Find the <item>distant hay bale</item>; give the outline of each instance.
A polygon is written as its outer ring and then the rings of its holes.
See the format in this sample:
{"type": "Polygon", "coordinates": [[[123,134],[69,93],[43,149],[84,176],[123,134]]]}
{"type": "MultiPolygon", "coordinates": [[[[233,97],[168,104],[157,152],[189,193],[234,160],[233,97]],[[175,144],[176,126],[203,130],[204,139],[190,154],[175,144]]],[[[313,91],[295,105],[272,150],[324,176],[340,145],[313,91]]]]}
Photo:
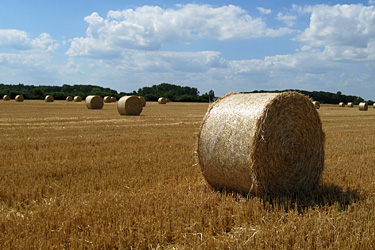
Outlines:
{"type": "Polygon", "coordinates": [[[147,106],[146,105],[146,99],[144,97],[140,96],[139,98],[141,102],[143,107],[147,106]]]}
{"type": "Polygon", "coordinates": [[[345,103],[344,102],[340,102],[339,105],[339,107],[345,107],[345,103]]]}
{"type": "Polygon", "coordinates": [[[167,102],[166,98],[162,97],[161,96],[158,100],[158,103],[161,104],[166,104],[167,102]]]}
{"type": "Polygon", "coordinates": [[[354,106],[353,102],[348,102],[347,106],[353,108],[354,106]]]}
{"type": "Polygon", "coordinates": [[[102,97],[97,95],[89,95],[91,96],[87,96],[85,100],[86,101],[86,105],[88,109],[102,109],[102,108],[104,105],[102,97]]]}
{"type": "Polygon", "coordinates": [[[18,102],[23,102],[24,100],[24,99],[23,95],[18,95],[15,97],[15,101],[18,102]]]}
{"type": "Polygon", "coordinates": [[[70,101],[69,102],[73,100],[72,96],[67,96],[66,99],[66,101],[70,101]]]}
{"type": "Polygon", "coordinates": [[[215,188],[260,195],[301,192],[307,192],[313,189],[319,184],[324,166],[324,145],[325,137],[319,115],[311,100],[305,96],[296,92],[280,93],[229,94],[221,98],[211,105],[203,120],[198,140],[198,153],[199,163],[203,174],[208,183],[215,188]]]}
{"type": "Polygon", "coordinates": [[[115,97],[111,97],[111,102],[117,102],[117,98],[115,97]]]}
{"type": "Polygon", "coordinates": [[[368,103],[366,102],[361,102],[359,105],[359,110],[362,111],[367,111],[368,109],[368,103]]]}
{"type": "Polygon", "coordinates": [[[54,97],[51,95],[47,95],[45,98],[45,102],[54,102],[54,97]]]}
{"type": "Polygon", "coordinates": [[[10,96],[8,95],[4,95],[3,98],[4,101],[9,101],[10,100],[10,96]]]}
{"type": "Polygon", "coordinates": [[[82,101],[82,97],[80,96],[75,96],[73,100],[75,101],[73,102],[81,102],[82,101]]]}
{"type": "Polygon", "coordinates": [[[136,96],[124,96],[120,98],[117,104],[117,108],[119,113],[122,115],[140,115],[141,111],[142,113],[143,106],[141,100],[136,96]]]}
{"type": "Polygon", "coordinates": [[[373,103],[373,108],[375,108],[375,103],[373,103]]]}
{"type": "Polygon", "coordinates": [[[111,103],[112,99],[110,96],[105,96],[103,99],[104,103],[111,103]]]}
{"type": "Polygon", "coordinates": [[[313,103],[316,109],[320,109],[320,102],[316,101],[313,101],[313,103]]]}
{"type": "Polygon", "coordinates": [[[169,98],[166,98],[166,102],[169,103],[170,102],[169,98]]]}

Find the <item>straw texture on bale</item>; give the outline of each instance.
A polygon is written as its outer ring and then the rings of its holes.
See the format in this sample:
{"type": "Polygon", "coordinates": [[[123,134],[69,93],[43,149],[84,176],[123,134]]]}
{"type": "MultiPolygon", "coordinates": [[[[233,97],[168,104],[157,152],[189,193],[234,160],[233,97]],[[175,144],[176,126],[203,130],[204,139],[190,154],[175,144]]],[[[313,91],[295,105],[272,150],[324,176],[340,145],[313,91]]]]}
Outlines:
{"type": "Polygon", "coordinates": [[[368,109],[368,103],[366,102],[361,102],[359,105],[359,110],[362,111],[367,111],[368,109]]]}
{"type": "Polygon", "coordinates": [[[8,95],[4,95],[3,98],[4,101],[9,101],[10,100],[10,96],[8,95]]]}
{"type": "Polygon", "coordinates": [[[143,107],[147,106],[146,105],[146,99],[143,97],[139,97],[139,98],[141,102],[143,107]]]}
{"type": "Polygon", "coordinates": [[[67,96],[66,99],[66,101],[72,101],[73,100],[72,96],[67,96]]]}
{"type": "Polygon", "coordinates": [[[117,98],[115,97],[111,97],[111,102],[117,102],[117,98]]]}
{"type": "Polygon", "coordinates": [[[47,95],[45,98],[45,102],[53,102],[54,101],[54,97],[51,95],[47,95]]]}
{"type": "Polygon", "coordinates": [[[354,106],[353,102],[348,102],[347,106],[353,108],[351,107],[355,107],[354,106]]]}
{"type": "Polygon", "coordinates": [[[15,97],[15,101],[18,102],[23,102],[24,100],[24,99],[23,95],[18,95],[15,97]]]}
{"type": "Polygon", "coordinates": [[[111,103],[112,99],[110,96],[105,96],[103,99],[104,103],[111,103]]]}
{"type": "Polygon", "coordinates": [[[161,96],[158,100],[158,103],[161,104],[166,104],[167,102],[166,98],[162,97],[161,96]]]}
{"type": "Polygon", "coordinates": [[[143,106],[141,100],[136,96],[124,96],[120,98],[117,104],[117,108],[119,113],[122,115],[140,115],[141,111],[142,113],[143,106]]]}
{"type": "Polygon", "coordinates": [[[92,96],[87,96],[85,100],[86,101],[86,105],[88,109],[102,109],[102,108],[104,105],[102,97],[97,95],[90,95],[92,96]]]}
{"type": "Polygon", "coordinates": [[[73,100],[75,101],[73,102],[81,102],[82,101],[82,97],[80,96],[75,96],[73,100]]]}
{"type": "Polygon", "coordinates": [[[320,102],[316,101],[313,101],[313,103],[316,109],[320,109],[320,102]]]}
{"type": "Polygon", "coordinates": [[[199,163],[203,174],[208,183],[215,188],[231,190],[244,193],[250,193],[259,195],[301,192],[312,190],[319,184],[324,165],[324,145],[325,137],[319,115],[311,100],[304,95],[294,92],[281,93],[228,94],[211,105],[203,120],[198,140],[198,153],[199,163]]]}
{"type": "Polygon", "coordinates": [[[344,102],[340,102],[339,105],[339,107],[345,107],[345,103],[344,102]]]}

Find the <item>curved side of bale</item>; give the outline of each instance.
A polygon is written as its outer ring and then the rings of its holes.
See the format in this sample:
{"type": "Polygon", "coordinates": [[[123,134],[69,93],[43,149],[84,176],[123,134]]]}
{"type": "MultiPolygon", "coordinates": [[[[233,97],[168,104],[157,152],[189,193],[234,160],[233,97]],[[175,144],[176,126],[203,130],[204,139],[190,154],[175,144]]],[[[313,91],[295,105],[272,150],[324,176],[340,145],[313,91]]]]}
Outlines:
{"type": "Polygon", "coordinates": [[[141,102],[143,107],[147,106],[146,105],[146,99],[144,97],[140,96],[139,98],[141,102]]]}
{"type": "Polygon", "coordinates": [[[103,102],[106,103],[111,103],[112,99],[110,96],[106,96],[103,98],[103,102]]]}
{"type": "Polygon", "coordinates": [[[218,189],[227,189],[245,193],[250,193],[262,195],[269,193],[275,194],[300,192],[312,190],[319,184],[324,165],[324,145],[325,137],[319,115],[311,100],[304,95],[294,92],[287,92],[282,94],[270,93],[242,94],[229,94],[218,100],[210,107],[203,120],[198,140],[198,156],[203,175],[211,186],[218,189]]]}
{"type": "Polygon", "coordinates": [[[51,95],[47,95],[45,98],[45,102],[54,102],[54,97],[51,95]]]}
{"type": "Polygon", "coordinates": [[[117,102],[117,98],[115,97],[111,97],[111,102],[117,102]]]}
{"type": "Polygon", "coordinates": [[[72,101],[73,100],[72,96],[67,96],[66,99],[66,101],[72,101]]]}
{"type": "Polygon", "coordinates": [[[86,101],[86,105],[88,109],[102,109],[102,108],[104,105],[102,97],[97,95],[90,95],[92,96],[87,96],[85,100],[86,101]]]}
{"type": "Polygon", "coordinates": [[[368,109],[368,103],[366,102],[361,102],[359,105],[359,110],[362,111],[367,111],[368,109]]]}
{"type": "Polygon", "coordinates": [[[340,102],[339,105],[339,107],[345,107],[345,103],[344,102],[340,102]]]}
{"type": "Polygon", "coordinates": [[[313,103],[316,109],[320,109],[320,102],[318,101],[313,101],[313,103]]]}
{"type": "Polygon", "coordinates": [[[166,104],[167,102],[166,98],[162,97],[161,96],[158,100],[158,103],[161,104],[166,104]]]}
{"type": "Polygon", "coordinates": [[[375,108],[375,103],[373,103],[373,108],[375,108]]]}
{"type": "Polygon", "coordinates": [[[142,114],[141,113],[143,108],[141,100],[136,96],[124,96],[120,98],[117,104],[117,108],[119,113],[122,115],[134,115],[134,116],[142,114]]]}
{"type": "Polygon", "coordinates": [[[353,108],[354,106],[353,102],[348,102],[347,106],[353,108]]]}
{"type": "Polygon", "coordinates": [[[3,98],[4,101],[9,101],[10,100],[10,96],[8,95],[4,95],[3,98]]]}
{"type": "Polygon", "coordinates": [[[73,102],[81,102],[82,101],[82,97],[80,96],[75,96],[73,100],[75,101],[73,102]]]}
{"type": "Polygon", "coordinates": [[[15,101],[18,102],[23,102],[24,100],[24,99],[23,95],[18,95],[15,97],[15,101]]]}

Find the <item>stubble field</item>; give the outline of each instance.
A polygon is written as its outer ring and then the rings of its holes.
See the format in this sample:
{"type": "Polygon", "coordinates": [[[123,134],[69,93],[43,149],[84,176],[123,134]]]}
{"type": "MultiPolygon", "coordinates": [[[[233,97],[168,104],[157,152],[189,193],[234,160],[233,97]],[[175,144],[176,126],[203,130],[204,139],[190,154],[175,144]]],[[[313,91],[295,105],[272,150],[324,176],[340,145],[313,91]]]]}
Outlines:
{"type": "Polygon", "coordinates": [[[325,158],[325,168],[320,188],[312,193],[295,196],[275,197],[244,196],[239,194],[215,191],[205,181],[198,166],[196,151],[197,135],[208,104],[178,103],[169,103],[165,105],[149,102],[140,116],[119,116],[115,103],[105,104],[103,110],[88,110],[84,104],[61,101],[50,102],[25,100],[22,104],[13,101],[0,101],[0,249],[328,249],[375,249],[375,110],[371,107],[367,112],[359,111],[357,105],[353,108],[341,108],[331,105],[323,105],[319,111],[326,135],[325,158]]]}

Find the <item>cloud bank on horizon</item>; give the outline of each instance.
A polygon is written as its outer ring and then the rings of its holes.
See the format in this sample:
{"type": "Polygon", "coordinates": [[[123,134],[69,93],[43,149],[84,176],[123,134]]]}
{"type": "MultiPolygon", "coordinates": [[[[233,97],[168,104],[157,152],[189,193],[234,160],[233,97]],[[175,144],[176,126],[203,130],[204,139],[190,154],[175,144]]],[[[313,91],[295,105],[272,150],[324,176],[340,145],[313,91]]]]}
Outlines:
{"type": "Polygon", "coordinates": [[[64,34],[65,39],[53,38],[49,33],[41,33],[34,36],[26,30],[0,28],[0,82],[7,83],[42,84],[95,84],[113,88],[120,91],[131,91],[142,87],[165,82],[196,87],[203,93],[213,89],[218,96],[227,92],[240,91],[290,89],[321,90],[361,96],[367,99],[375,100],[375,2],[370,0],[367,5],[362,4],[312,5],[293,5],[278,11],[259,6],[251,12],[242,7],[234,5],[215,6],[204,4],[187,4],[164,8],[157,6],[143,6],[121,10],[110,10],[104,17],[95,11],[82,19],[87,25],[87,30],[82,32],[82,36],[69,38],[69,34],[64,34]],[[229,56],[231,50],[235,52],[235,56],[229,56]]]}

